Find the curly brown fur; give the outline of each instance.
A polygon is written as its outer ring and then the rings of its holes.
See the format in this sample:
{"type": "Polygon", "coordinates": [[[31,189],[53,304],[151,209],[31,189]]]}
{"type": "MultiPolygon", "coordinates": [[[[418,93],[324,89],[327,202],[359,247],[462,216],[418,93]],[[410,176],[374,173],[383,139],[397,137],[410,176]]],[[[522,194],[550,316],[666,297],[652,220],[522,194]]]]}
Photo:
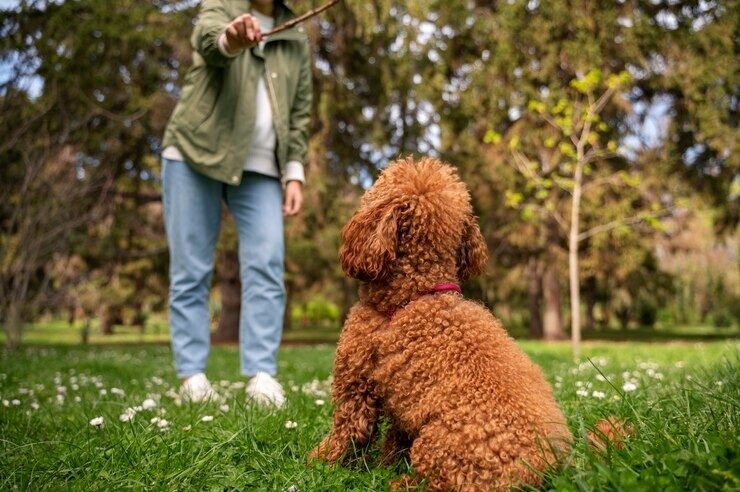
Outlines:
{"type": "Polygon", "coordinates": [[[416,476],[400,478],[393,486],[410,486],[424,480],[428,490],[497,490],[540,483],[542,473],[569,449],[573,437],[540,369],[527,358],[487,309],[454,293],[425,295],[436,283],[461,281],[482,273],[487,263],[486,247],[472,211],[468,192],[453,168],[433,159],[404,159],[390,165],[363,198],[360,208],[342,232],[341,260],[345,273],[366,282],[361,289],[360,302],[352,309],[341,334],[334,369],[333,399],[335,406],[332,431],[310,455],[333,462],[346,461],[353,450],[364,451],[378,435],[378,421],[385,416],[390,424],[380,457],[387,463],[409,454],[416,476]]]}
{"type": "Polygon", "coordinates": [[[635,431],[633,427],[623,420],[612,416],[597,422],[593,430],[588,432],[588,440],[590,445],[596,450],[602,452],[606,450],[609,444],[618,449],[624,449],[624,440],[635,435],[635,431]]]}

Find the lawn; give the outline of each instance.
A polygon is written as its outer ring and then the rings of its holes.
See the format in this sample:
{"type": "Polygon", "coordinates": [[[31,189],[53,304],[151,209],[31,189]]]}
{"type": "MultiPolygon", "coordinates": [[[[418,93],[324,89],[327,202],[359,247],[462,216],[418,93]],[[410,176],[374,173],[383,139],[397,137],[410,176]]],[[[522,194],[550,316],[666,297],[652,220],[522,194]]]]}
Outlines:
{"type": "MultiPolygon", "coordinates": [[[[280,377],[289,395],[285,410],[270,412],[245,403],[243,380],[239,378],[236,347],[214,347],[208,374],[226,399],[224,404],[178,405],[170,352],[166,345],[107,347],[26,347],[15,353],[0,355],[0,489],[104,490],[119,489],[220,489],[294,491],[384,490],[388,480],[406,471],[406,463],[387,469],[374,464],[372,453],[366,462],[352,469],[305,463],[306,454],[330,427],[331,403],[328,395],[333,346],[286,347],[281,350],[280,377]],[[89,422],[102,416],[103,426],[97,427],[89,422]]],[[[588,343],[583,351],[593,362],[572,363],[566,344],[521,343],[525,350],[544,368],[579,440],[566,467],[546,476],[546,488],[562,490],[738,490],[738,402],[740,343],[733,341],[705,343],[645,344],[631,343],[588,343]],[[622,450],[610,449],[604,454],[592,454],[583,437],[588,426],[606,415],[619,415],[632,423],[637,433],[622,450]]]]}
{"type": "MultiPolygon", "coordinates": [[[[710,341],[732,339],[740,339],[740,325],[721,329],[705,325],[672,325],[664,327],[635,327],[627,329],[616,328],[592,330],[586,330],[582,335],[585,340],[618,341],[638,341],[651,342],[680,340],[689,341],[710,341]]],[[[165,321],[161,319],[150,323],[144,331],[134,326],[116,325],[113,334],[103,335],[96,325],[91,326],[88,337],[88,344],[93,345],[108,345],[154,343],[169,344],[169,329],[165,321]]],[[[66,320],[49,320],[28,324],[24,330],[23,342],[33,345],[80,345],[82,337],[82,328],[80,324],[70,325],[66,320]]],[[[336,344],[341,327],[329,325],[301,327],[285,331],[282,340],[288,344],[313,343],[325,343],[336,344]]],[[[506,327],[515,338],[526,338],[528,334],[525,327],[514,325],[506,327]]],[[[5,333],[0,329],[0,344],[5,343],[5,333]]]]}

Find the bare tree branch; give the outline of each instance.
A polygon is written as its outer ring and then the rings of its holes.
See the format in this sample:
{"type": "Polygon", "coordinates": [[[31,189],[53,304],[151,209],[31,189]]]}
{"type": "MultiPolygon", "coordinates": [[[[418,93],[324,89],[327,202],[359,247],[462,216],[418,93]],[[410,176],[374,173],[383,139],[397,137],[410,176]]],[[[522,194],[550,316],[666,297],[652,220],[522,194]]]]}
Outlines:
{"type": "Polygon", "coordinates": [[[300,16],[294,18],[282,24],[263,34],[263,38],[291,28],[310,18],[315,16],[339,2],[341,0],[332,0],[321,6],[311,10],[300,16]]]}
{"type": "Polygon", "coordinates": [[[618,219],[592,228],[579,234],[578,239],[579,242],[604,232],[607,232],[615,228],[625,225],[632,226],[640,223],[650,218],[661,218],[670,215],[670,213],[674,211],[676,207],[674,206],[659,211],[652,214],[641,214],[634,216],[618,219]]]}

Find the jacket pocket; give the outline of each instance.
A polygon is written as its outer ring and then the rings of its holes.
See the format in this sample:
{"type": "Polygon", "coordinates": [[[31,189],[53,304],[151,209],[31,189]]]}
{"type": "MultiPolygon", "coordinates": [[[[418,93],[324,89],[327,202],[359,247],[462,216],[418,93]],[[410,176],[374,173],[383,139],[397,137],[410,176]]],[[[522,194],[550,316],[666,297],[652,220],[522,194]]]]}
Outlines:
{"type": "Polygon", "coordinates": [[[183,94],[183,120],[185,127],[191,130],[198,130],[205,122],[214,117],[218,104],[223,85],[223,70],[211,67],[201,66],[193,69],[191,73],[191,78],[188,82],[191,88],[187,95],[183,94]]]}

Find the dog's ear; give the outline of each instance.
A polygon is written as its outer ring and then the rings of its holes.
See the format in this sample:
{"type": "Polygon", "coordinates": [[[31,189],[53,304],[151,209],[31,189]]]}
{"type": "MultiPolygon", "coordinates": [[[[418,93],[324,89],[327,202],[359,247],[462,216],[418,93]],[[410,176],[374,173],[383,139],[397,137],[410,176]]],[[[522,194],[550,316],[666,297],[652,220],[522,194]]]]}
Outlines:
{"type": "Polygon", "coordinates": [[[485,270],[488,258],[487,247],[475,217],[471,216],[464,228],[462,241],[458,251],[457,268],[458,266],[458,280],[465,281],[479,275],[485,270]]]}
{"type": "Polygon", "coordinates": [[[398,221],[402,207],[390,205],[361,209],[354,215],[342,230],[342,244],[340,248],[340,261],[345,274],[356,279],[367,282],[380,280],[387,275],[391,263],[396,257],[398,229],[398,221]]]}

